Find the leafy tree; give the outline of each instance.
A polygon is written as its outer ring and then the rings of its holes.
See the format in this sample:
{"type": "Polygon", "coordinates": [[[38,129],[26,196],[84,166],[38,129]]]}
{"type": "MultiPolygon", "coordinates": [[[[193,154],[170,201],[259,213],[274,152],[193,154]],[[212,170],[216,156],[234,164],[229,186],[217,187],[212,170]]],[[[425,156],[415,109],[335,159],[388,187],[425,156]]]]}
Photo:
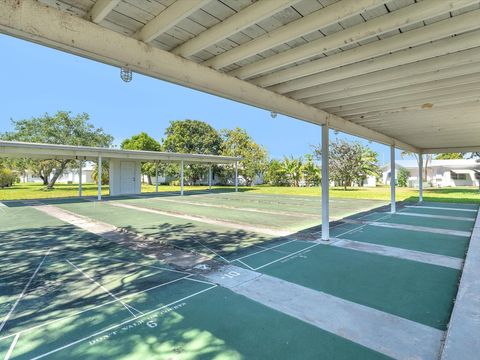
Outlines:
{"type": "MultiPolygon", "coordinates": [[[[188,120],[181,120],[171,121],[169,126],[165,132],[166,137],[162,144],[165,151],[173,152],[206,154],[219,155],[222,147],[222,139],[219,133],[213,127],[202,121],[186,119],[188,120]]],[[[185,170],[185,176],[193,183],[199,180],[208,169],[205,165],[189,165],[185,170]]],[[[169,169],[175,168],[177,172],[179,167],[177,165],[169,169]]]]}
{"type": "Polygon", "coordinates": [[[255,142],[248,134],[245,130],[238,127],[232,130],[222,130],[221,134],[223,138],[223,141],[221,149],[221,154],[225,156],[238,156],[243,158],[239,165],[238,174],[245,179],[247,183],[252,185],[256,176],[264,171],[267,159],[267,152],[265,148],[255,142]]]}
{"type": "Polygon", "coordinates": [[[400,187],[407,187],[408,183],[408,179],[410,175],[410,172],[406,169],[402,167],[402,168],[399,169],[397,182],[400,187]]]}
{"type": "MultiPolygon", "coordinates": [[[[427,179],[428,173],[428,169],[429,165],[431,162],[433,157],[432,154],[427,154],[423,155],[423,166],[424,172],[423,176],[422,181],[426,181],[427,179]]],[[[401,154],[401,156],[402,158],[406,156],[411,156],[413,155],[417,161],[417,163],[419,163],[419,159],[418,154],[406,151],[402,151],[401,154]]]]}
{"type": "Polygon", "coordinates": [[[305,162],[303,166],[303,173],[306,185],[309,186],[316,186],[320,184],[321,178],[321,173],[320,169],[314,161],[314,156],[311,154],[307,154],[305,157],[305,162]]]}
{"type": "Polygon", "coordinates": [[[443,154],[439,154],[434,158],[437,160],[442,160],[459,159],[463,159],[464,157],[462,153],[441,153],[443,154]]]}
{"type": "MultiPolygon", "coordinates": [[[[345,190],[354,183],[361,185],[368,175],[374,175],[379,173],[377,162],[377,154],[368,148],[357,142],[349,142],[339,139],[329,144],[329,161],[330,179],[334,181],[336,185],[343,186],[345,190]]],[[[315,148],[315,153],[317,157],[321,158],[321,145],[315,148]]]]}
{"type": "MultiPolygon", "coordinates": [[[[89,121],[89,115],[85,113],[79,114],[72,116],[70,112],[64,111],[58,111],[55,115],[51,116],[47,112],[44,116],[21,120],[12,120],[14,131],[3,133],[0,137],[6,140],[55,144],[86,146],[109,147],[113,141],[113,137],[107,134],[100,128],[95,128],[89,121]]],[[[49,189],[53,188],[56,181],[67,167],[71,164],[72,160],[68,159],[57,160],[28,161],[26,167],[30,170],[37,176],[41,177],[49,189]],[[50,177],[54,169],[53,177],[50,177]]]]}
{"type": "Polygon", "coordinates": [[[266,167],[264,178],[265,182],[275,186],[283,186],[288,185],[288,182],[284,166],[283,166],[282,162],[276,159],[272,159],[266,167]]]}
{"type": "Polygon", "coordinates": [[[303,163],[302,158],[285,157],[282,165],[287,176],[289,184],[294,187],[298,187],[300,182],[302,178],[303,163]]]}
{"type": "MultiPolygon", "coordinates": [[[[146,133],[142,132],[122,141],[121,146],[122,149],[131,150],[158,151],[161,151],[161,147],[160,143],[146,133]]],[[[148,183],[150,186],[152,183],[151,177],[155,175],[155,164],[150,162],[142,163],[142,173],[147,175],[148,183]]]]}

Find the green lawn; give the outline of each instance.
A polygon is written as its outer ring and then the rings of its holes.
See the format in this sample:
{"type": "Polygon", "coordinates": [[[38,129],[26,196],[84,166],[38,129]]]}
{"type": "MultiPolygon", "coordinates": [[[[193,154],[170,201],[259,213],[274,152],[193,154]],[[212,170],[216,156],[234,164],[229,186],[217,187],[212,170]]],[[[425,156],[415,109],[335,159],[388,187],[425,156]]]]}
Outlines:
{"type": "MultiPolygon", "coordinates": [[[[64,197],[78,196],[78,189],[77,185],[65,184],[57,184],[53,190],[46,190],[44,186],[39,184],[17,184],[10,188],[0,189],[0,200],[30,199],[64,197]]],[[[463,188],[424,189],[424,201],[480,203],[480,193],[477,188],[469,187],[463,188]]],[[[389,200],[390,196],[390,190],[388,186],[379,186],[375,188],[351,188],[344,191],[343,188],[332,188],[330,193],[332,198],[345,198],[389,200]]],[[[320,188],[305,188],[277,187],[263,185],[252,187],[240,187],[240,192],[253,192],[258,194],[316,196],[320,196],[320,188]]],[[[397,188],[397,201],[403,200],[418,201],[418,190],[410,188],[397,188]]],[[[96,196],[98,187],[94,184],[83,184],[83,196],[96,196]]],[[[167,186],[163,185],[159,187],[159,191],[166,192],[179,192],[179,186],[167,186]]],[[[186,186],[185,191],[198,191],[207,190],[207,186],[186,186]]],[[[146,185],[142,185],[142,192],[154,192],[156,186],[146,185]]],[[[216,191],[233,191],[233,187],[221,187],[217,186],[212,188],[216,191]]],[[[102,193],[108,196],[108,186],[103,186],[102,193]]]]}

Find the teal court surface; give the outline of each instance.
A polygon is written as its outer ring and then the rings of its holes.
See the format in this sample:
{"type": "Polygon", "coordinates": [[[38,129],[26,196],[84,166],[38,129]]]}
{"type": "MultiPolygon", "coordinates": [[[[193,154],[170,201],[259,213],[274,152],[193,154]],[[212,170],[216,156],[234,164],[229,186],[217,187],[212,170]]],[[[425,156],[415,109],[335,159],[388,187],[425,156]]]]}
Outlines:
{"type": "Polygon", "coordinates": [[[404,203],[396,214],[385,213],[384,202],[362,200],[332,199],[332,216],[339,220],[332,225],[330,242],[319,241],[320,199],[315,197],[206,193],[180,197],[174,194],[111,198],[98,202],[88,199],[62,199],[35,201],[12,201],[0,203],[0,235],[2,266],[0,270],[0,359],[393,359],[439,359],[456,297],[463,266],[478,210],[477,204],[404,203]]]}

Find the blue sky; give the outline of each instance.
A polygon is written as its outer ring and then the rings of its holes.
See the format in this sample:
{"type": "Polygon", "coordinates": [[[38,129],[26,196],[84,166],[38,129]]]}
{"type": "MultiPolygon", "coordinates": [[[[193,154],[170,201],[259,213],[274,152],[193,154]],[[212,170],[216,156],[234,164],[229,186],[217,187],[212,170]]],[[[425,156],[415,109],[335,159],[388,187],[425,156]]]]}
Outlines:
{"type": "MultiPolygon", "coordinates": [[[[300,156],[311,152],[311,145],[320,143],[320,127],[281,115],[272,120],[270,112],[134,73],[132,83],[124,83],[119,77],[119,69],[4,35],[0,35],[0,48],[3,55],[0,59],[2,74],[0,117],[0,133],[11,129],[11,119],[23,119],[41,115],[46,112],[54,113],[58,110],[68,110],[74,113],[83,112],[90,114],[92,123],[114,136],[116,144],[134,134],[144,131],[157,139],[161,139],[170,120],[193,119],[205,121],[217,129],[243,127],[259,143],[267,148],[272,158],[280,158],[284,156],[300,156]]],[[[361,140],[379,153],[380,164],[389,159],[389,150],[386,146],[361,140]]],[[[341,133],[337,136],[352,140],[353,137],[341,133]]],[[[332,131],[330,139],[336,138],[332,131]]]]}

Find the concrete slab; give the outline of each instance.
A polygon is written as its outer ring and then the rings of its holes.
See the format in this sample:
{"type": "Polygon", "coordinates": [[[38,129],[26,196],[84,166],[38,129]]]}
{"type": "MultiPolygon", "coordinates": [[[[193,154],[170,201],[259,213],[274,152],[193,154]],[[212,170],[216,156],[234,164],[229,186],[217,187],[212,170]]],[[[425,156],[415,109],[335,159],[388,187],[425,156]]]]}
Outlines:
{"type": "Polygon", "coordinates": [[[434,254],[411,250],[404,249],[382,245],[368,243],[344,239],[338,239],[332,238],[330,243],[318,241],[318,243],[328,246],[329,245],[344,248],[386,256],[426,263],[434,265],[447,267],[459,270],[463,267],[463,262],[461,259],[453,257],[434,254]]]}
{"type": "Polygon", "coordinates": [[[480,279],[478,275],[480,271],[480,211],[477,216],[464,267],[457,296],[448,329],[444,347],[441,358],[443,360],[475,360],[479,358],[480,350],[480,279]]]}

